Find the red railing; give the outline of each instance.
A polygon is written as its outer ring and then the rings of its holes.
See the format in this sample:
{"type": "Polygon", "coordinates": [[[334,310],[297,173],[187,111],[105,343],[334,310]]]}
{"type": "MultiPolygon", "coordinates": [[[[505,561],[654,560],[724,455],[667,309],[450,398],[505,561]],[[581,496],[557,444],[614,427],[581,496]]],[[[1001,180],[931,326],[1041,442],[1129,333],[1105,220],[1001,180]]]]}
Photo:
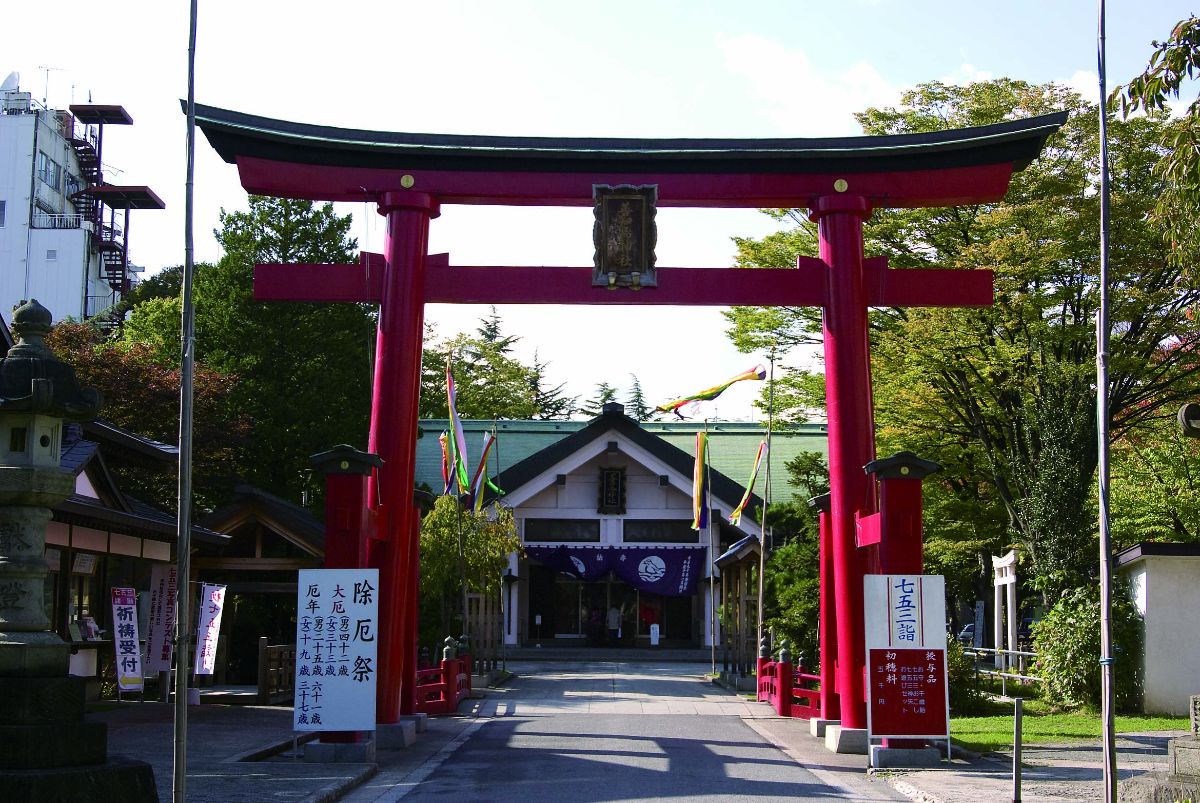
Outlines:
{"type": "Polygon", "coordinates": [[[472,660],[470,654],[444,660],[436,667],[417,671],[415,708],[417,712],[434,715],[454,713],[461,701],[471,695],[472,660]]]}
{"type": "Polygon", "coordinates": [[[803,666],[792,667],[791,663],[772,661],[759,657],[758,664],[757,700],[771,705],[779,716],[811,719],[820,716],[819,675],[806,673],[803,666]]]}

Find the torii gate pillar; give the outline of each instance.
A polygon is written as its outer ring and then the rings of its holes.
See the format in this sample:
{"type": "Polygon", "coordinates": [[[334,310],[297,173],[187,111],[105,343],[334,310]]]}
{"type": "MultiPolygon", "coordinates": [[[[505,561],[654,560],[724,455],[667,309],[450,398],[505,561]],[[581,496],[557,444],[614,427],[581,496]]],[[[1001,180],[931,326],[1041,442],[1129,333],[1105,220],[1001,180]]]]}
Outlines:
{"type": "Polygon", "coordinates": [[[382,614],[380,648],[387,650],[387,660],[381,661],[376,714],[380,723],[395,723],[401,714],[412,714],[413,698],[410,688],[402,697],[402,684],[410,686],[415,668],[416,618],[406,604],[411,594],[396,591],[415,587],[418,571],[415,542],[418,537],[419,519],[413,496],[423,324],[425,263],[430,220],[439,214],[439,203],[430,195],[415,192],[397,191],[383,193],[377,210],[387,218],[387,238],[377,334],[369,452],[387,456],[368,488],[369,503],[381,519],[371,550],[370,565],[380,569],[381,588],[392,589],[382,614]]]}
{"type": "Polygon", "coordinates": [[[872,213],[868,200],[860,196],[839,195],[817,198],[809,215],[818,225],[820,257],[829,267],[828,302],[823,311],[824,344],[829,444],[830,498],[829,520],[834,574],[833,584],[837,610],[849,614],[836,616],[837,655],[836,686],[840,699],[841,730],[865,730],[867,726],[862,668],[865,664],[864,625],[862,616],[853,614],[862,610],[864,559],[856,545],[856,515],[875,511],[874,493],[861,467],[875,458],[867,320],[867,302],[863,279],[864,248],[863,223],[872,213]]]}

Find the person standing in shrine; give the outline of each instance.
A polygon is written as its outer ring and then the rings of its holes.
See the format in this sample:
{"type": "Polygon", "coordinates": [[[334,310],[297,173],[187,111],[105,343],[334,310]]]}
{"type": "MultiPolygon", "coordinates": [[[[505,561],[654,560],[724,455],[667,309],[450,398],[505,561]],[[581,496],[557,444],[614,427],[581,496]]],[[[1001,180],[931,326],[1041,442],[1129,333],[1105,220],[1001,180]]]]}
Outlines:
{"type": "Polygon", "coordinates": [[[621,612],[614,604],[608,611],[607,618],[608,642],[610,646],[616,646],[619,637],[621,625],[621,612]]]}

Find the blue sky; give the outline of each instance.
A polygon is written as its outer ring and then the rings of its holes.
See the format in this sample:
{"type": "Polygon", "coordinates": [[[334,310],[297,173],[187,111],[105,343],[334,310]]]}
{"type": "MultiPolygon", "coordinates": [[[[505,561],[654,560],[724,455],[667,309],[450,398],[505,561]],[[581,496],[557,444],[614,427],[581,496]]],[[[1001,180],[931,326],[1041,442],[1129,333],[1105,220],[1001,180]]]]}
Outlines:
{"type": "MultiPolygon", "coordinates": [[[[1073,0],[1014,2],[855,0],[824,2],[609,1],[604,4],[537,0],[433,3],[293,0],[201,0],[197,98],[202,103],[298,121],[387,130],[576,136],[814,136],[858,133],[853,111],[898,102],[903,90],[930,79],[963,82],[1001,76],[1067,83],[1095,97],[1096,3],[1073,0]]],[[[187,2],[131,0],[105,6],[70,0],[52,8],[29,4],[5,11],[6,43],[0,55],[0,73],[20,71],[24,88],[60,107],[74,100],[125,104],[136,126],[110,132],[104,151],[111,181],[152,186],[169,204],[166,212],[138,214],[131,227],[131,257],[151,270],[182,261],[183,123],[177,99],[185,94],[187,2]]],[[[723,337],[724,324],[715,310],[502,308],[508,330],[522,337],[522,355],[549,360],[551,379],[586,397],[599,380],[625,387],[635,372],[652,400],[687,393],[750,367],[757,358],[737,354],[723,337]]],[[[432,225],[431,251],[448,251],[459,264],[591,264],[591,211],[451,207],[432,225]]],[[[661,211],[658,264],[703,267],[731,264],[731,236],[763,236],[776,224],[754,211],[661,211]]],[[[1109,82],[1119,82],[1142,68],[1151,48],[1192,6],[1172,0],[1108,3],[1109,82]]],[[[197,258],[219,257],[212,231],[218,210],[245,206],[234,168],[220,161],[201,137],[197,153],[197,258]]],[[[427,315],[444,335],[472,327],[484,309],[431,307],[427,315]]],[[[351,205],[361,248],[382,249],[383,233],[374,211],[351,205]]],[[[745,418],[754,387],[747,382],[730,390],[709,414],[745,418]]]]}

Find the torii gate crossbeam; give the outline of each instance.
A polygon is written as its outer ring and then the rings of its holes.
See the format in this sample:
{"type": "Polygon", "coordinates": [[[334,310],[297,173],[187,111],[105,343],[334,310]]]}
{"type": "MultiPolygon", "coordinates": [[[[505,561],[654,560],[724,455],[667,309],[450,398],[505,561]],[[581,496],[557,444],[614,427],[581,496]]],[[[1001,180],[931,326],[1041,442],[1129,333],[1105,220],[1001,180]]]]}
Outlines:
{"type": "MultiPolygon", "coordinates": [[[[225,161],[237,164],[243,187],[252,193],[316,200],[376,202],[388,221],[386,250],[353,266],[259,266],[255,294],[261,300],[369,301],[381,304],[370,447],[384,459],[374,500],[383,521],[372,560],[395,590],[415,581],[413,484],[423,307],[425,302],[821,305],[824,311],[833,555],[837,617],[837,684],[843,729],[865,729],[862,563],[855,541],[856,515],[874,513],[877,500],[862,467],[875,458],[866,316],[870,305],[985,305],[991,303],[991,277],[988,271],[892,270],[863,254],[862,225],[873,209],[984,203],[1002,200],[1012,173],[1038,156],[1047,138],[1066,121],[1063,113],[958,131],[828,139],[706,140],[575,139],[458,136],[365,131],[293,123],[200,106],[196,121],[225,161]],[[426,255],[429,225],[443,203],[584,206],[593,204],[593,185],[652,185],[662,207],[807,207],[818,225],[820,259],[801,259],[793,271],[661,268],[657,286],[636,293],[592,288],[590,268],[450,267],[448,258],[426,255]]],[[[391,644],[381,659],[379,719],[389,723],[411,704],[416,613],[408,609],[381,623],[391,644]]]]}

